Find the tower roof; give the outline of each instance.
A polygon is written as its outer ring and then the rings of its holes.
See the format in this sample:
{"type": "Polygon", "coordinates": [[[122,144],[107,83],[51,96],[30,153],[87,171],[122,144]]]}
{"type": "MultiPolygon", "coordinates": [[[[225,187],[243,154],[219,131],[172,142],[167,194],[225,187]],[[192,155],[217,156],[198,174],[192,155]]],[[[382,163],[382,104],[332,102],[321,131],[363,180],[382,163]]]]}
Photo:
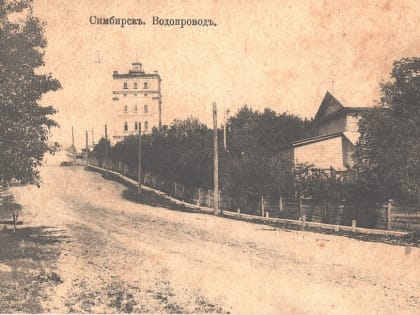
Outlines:
{"type": "Polygon", "coordinates": [[[118,79],[134,77],[155,78],[159,78],[160,80],[160,76],[157,71],[154,71],[154,73],[145,73],[143,66],[141,62],[136,61],[131,63],[132,67],[129,69],[128,73],[118,73],[118,71],[114,71],[113,73],[113,77],[114,79],[118,79]]]}

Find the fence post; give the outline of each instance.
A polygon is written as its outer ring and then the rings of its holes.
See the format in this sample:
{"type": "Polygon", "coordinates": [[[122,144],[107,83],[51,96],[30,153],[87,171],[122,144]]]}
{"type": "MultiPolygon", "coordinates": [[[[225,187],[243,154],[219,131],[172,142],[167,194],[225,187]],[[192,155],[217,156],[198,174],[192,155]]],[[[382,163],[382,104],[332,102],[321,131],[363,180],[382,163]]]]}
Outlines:
{"type": "Polygon", "coordinates": [[[390,230],[392,229],[392,199],[389,199],[387,203],[387,229],[390,230]]]}
{"type": "Polygon", "coordinates": [[[321,221],[321,222],[328,223],[328,222],[327,218],[328,220],[329,206],[329,201],[327,198],[324,203],[324,210],[323,217],[321,221]]]}
{"type": "Polygon", "coordinates": [[[298,208],[299,212],[299,218],[303,217],[302,216],[302,197],[299,197],[299,210],[298,208]]]}
{"type": "Polygon", "coordinates": [[[207,207],[211,207],[211,202],[210,204],[211,198],[211,194],[209,189],[207,192],[207,207]]]}
{"type": "Polygon", "coordinates": [[[265,196],[261,195],[261,216],[264,217],[265,217],[264,201],[264,197],[265,196]]]}
{"type": "Polygon", "coordinates": [[[281,195],[280,194],[279,201],[279,211],[280,213],[283,212],[283,200],[281,195]]]}
{"type": "Polygon", "coordinates": [[[13,233],[17,232],[16,231],[17,217],[18,217],[17,213],[13,211],[13,233]]]}
{"type": "Polygon", "coordinates": [[[352,221],[352,232],[355,233],[356,232],[357,222],[355,219],[353,220],[352,221]]]}
{"type": "Polygon", "coordinates": [[[198,193],[197,206],[200,207],[201,197],[201,188],[198,188],[198,193]]]}

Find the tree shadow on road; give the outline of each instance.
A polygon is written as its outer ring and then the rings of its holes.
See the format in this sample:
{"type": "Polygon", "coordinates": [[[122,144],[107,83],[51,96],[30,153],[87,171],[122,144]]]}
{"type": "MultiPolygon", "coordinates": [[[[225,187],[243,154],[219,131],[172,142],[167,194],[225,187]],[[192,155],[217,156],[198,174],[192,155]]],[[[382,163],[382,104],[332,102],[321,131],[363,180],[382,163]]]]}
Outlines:
{"type": "Polygon", "coordinates": [[[128,188],[123,191],[123,197],[128,200],[154,207],[162,207],[174,210],[185,212],[194,213],[199,213],[200,211],[196,209],[190,208],[181,204],[177,204],[171,201],[164,197],[159,195],[152,191],[147,191],[143,190],[139,195],[136,189],[132,188],[128,188]]]}
{"type": "Polygon", "coordinates": [[[30,227],[18,228],[15,233],[8,229],[0,231],[0,313],[13,313],[17,312],[32,313],[43,313],[41,301],[47,299],[46,292],[47,289],[62,282],[60,277],[57,273],[50,271],[54,269],[55,263],[60,254],[60,244],[64,242],[68,239],[63,230],[56,229],[52,227],[44,226],[38,227],[30,227]]]}

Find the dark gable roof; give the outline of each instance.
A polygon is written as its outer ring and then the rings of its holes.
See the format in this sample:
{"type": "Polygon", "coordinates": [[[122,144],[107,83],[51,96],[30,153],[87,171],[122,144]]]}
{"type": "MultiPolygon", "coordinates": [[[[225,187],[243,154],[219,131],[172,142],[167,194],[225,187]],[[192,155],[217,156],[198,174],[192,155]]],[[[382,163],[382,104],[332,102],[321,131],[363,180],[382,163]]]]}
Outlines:
{"type": "Polygon", "coordinates": [[[354,107],[346,106],[328,91],[327,91],[315,116],[314,120],[317,122],[325,121],[341,112],[345,112],[350,113],[367,111],[373,109],[369,107],[354,107]],[[336,107],[333,111],[328,113],[326,112],[332,107],[336,107]]]}
{"type": "Polygon", "coordinates": [[[317,136],[316,137],[308,138],[292,142],[292,145],[294,148],[313,143],[336,138],[341,137],[345,139],[349,142],[354,145],[353,141],[348,137],[345,132],[338,132],[327,135],[317,136]]]}
{"type": "Polygon", "coordinates": [[[337,132],[339,133],[336,133],[309,138],[304,139],[292,142],[292,146],[295,147],[296,147],[321,141],[334,138],[343,136],[343,133],[341,132],[337,132]]]}
{"type": "Polygon", "coordinates": [[[347,137],[345,133],[341,132],[338,132],[336,133],[308,138],[292,142],[292,146],[295,147],[297,147],[310,144],[317,142],[321,142],[322,141],[339,137],[342,137],[346,139],[351,143],[353,142],[347,137]]]}
{"type": "Polygon", "coordinates": [[[316,114],[315,116],[315,120],[319,120],[324,115],[328,108],[332,106],[336,106],[338,108],[337,112],[345,107],[328,91],[327,91],[316,114]]]}

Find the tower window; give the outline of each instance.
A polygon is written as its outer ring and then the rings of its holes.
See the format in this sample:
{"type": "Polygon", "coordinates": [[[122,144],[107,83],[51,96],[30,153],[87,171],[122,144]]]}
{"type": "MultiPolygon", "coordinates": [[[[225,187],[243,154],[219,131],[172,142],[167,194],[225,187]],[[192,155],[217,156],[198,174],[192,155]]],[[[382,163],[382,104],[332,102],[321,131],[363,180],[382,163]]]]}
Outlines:
{"type": "Polygon", "coordinates": [[[148,82],[144,82],[143,87],[144,89],[148,89],[148,82]]]}
{"type": "Polygon", "coordinates": [[[134,82],[134,86],[133,87],[134,89],[138,89],[138,83],[136,82],[134,82]]]}
{"type": "Polygon", "coordinates": [[[133,112],[137,113],[138,110],[137,105],[133,105],[133,112]]]}
{"type": "Polygon", "coordinates": [[[148,129],[148,121],[145,121],[144,124],[144,130],[147,131],[148,129]]]}
{"type": "Polygon", "coordinates": [[[128,131],[128,122],[124,122],[124,131],[128,131]]]}
{"type": "Polygon", "coordinates": [[[148,105],[144,105],[144,113],[147,114],[148,112],[148,105]]]}
{"type": "Polygon", "coordinates": [[[128,89],[128,83],[126,82],[124,82],[123,87],[123,89],[128,89]]]}
{"type": "Polygon", "coordinates": [[[128,111],[128,106],[126,105],[124,105],[124,112],[127,113],[128,111]]]}

